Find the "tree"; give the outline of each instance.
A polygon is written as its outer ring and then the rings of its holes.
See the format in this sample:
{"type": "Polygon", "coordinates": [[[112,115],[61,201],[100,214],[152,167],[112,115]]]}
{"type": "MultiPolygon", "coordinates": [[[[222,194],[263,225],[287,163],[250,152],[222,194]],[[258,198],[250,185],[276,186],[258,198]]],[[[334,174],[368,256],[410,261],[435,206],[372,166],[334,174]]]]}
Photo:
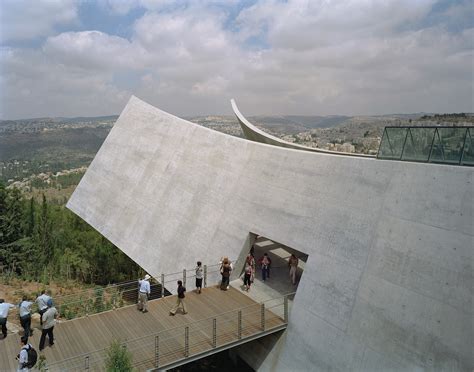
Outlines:
{"type": "Polygon", "coordinates": [[[35,202],[33,197],[31,197],[30,200],[28,212],[28,219],[27,224],[26,233],[28,236],[32,236],[34,231],[35,223],[35,202]]]}
{"type": "Polygon", "coordinates": [[[42,204],[39,219],[36,230],[35,239],[41,253],[42,257],[43,265],[46,266],[51,262],[53,250],[52,243],[52,223],[50,218],[48,205],[46,201],[45,195],[43,194],[42,204]]]}
{"type": "Polygon", "coordinates": [[[133,371],[132,364],[132,356],[130,352],[116,340],[114,340],[107,351],[107,357],[105,365],[107,372],[128,372],[133,371]]]}
{"type": "Polygon", "coordinates": [[[6,204],[6,208],[3,219],[3,243],[8,244],[16,241],[23,237],[23,210],[21,192],[15,188],[7,193],[6,204]]]}

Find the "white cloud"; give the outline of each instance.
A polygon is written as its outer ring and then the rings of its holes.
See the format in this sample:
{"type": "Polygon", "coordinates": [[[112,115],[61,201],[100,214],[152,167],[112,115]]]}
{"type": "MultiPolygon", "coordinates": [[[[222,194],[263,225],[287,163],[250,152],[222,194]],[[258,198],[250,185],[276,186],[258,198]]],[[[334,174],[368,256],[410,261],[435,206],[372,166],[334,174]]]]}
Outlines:
{"type": "Polygon", "coordinates": [[[52,115],[97,115],[120,111],[129,94],[135,94],[163,109],[179,115],[230,112],[228,100],[234,96],[246,114],[276,113],[283,114],[370,114],[397,112],[442,111],[474,111],[472,91],[474,29],[467,29],[461,32],[449,31],[447,26],[464,17],[465,4],[448,7],[438,21],[423,22],[434,6],[431,0],[409,1],[361,1],[349,0],[337,2],[319,1],[263,1],[242,10],[234,22],[220,1],[171,3],[164,1],[150,3],[140,0],[125,2],[111,2],[102,4],[117,7],[116,12],[123,14],[138,6],[149,10],[133,24],[130,39],[95,31],[65,32],[48,38],[40,49],[30,51],[11,48],[2,52],[0,90],[9,92],[2,101],[2,117],[18,117],[52,115]]]}
{"type": "Polygon", "coordinates": [[[4,43],[13,41],[35,39],[44,36],[50,35],[54,32],[55,26],[73,23],[78,21],[77,5],[77,1],[71,0],[38,0],[34,1],[22,0],[2,0],[0,4],[0,41],[4,43]]]}
{"type": "Polygon", "coordinates": [[[57,36],[48,38],[43,48],[46,55],[53,60],[66,64],[84,68],[85,69],[107,69],[120,68],[135,69],[143,66],[146,59],[146,51],[138,45],[134,44],[123,38],[117,36],[113,36],[97,31],[84,31],[82,32],[72,32],[62,33],[57,36]]]}

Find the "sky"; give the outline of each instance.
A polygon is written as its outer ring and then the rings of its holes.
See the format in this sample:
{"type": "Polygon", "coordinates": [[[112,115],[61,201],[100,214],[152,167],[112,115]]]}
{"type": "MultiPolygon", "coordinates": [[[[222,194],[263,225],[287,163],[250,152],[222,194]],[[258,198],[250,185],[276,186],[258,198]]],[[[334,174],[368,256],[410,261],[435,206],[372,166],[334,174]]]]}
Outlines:
{"type": "Polygon", "coordinates": [[[180,116],[231,114],[230,98],[235,98],[243,115],[369,115],[424,112],[473,112],[474,54],[474,0],[445,1],[423,0],[264,0],[260,1],[214,0],[190,1],[150,0],[0,0],[0,119],[88,116],[119,114],[132,94],[168,112],[180,116]]]}

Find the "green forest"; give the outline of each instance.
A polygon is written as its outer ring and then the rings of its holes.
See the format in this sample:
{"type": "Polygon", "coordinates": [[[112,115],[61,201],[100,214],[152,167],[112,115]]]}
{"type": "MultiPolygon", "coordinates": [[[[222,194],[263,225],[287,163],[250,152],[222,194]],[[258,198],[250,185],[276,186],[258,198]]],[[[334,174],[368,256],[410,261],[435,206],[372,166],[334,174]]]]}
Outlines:
{"type": "Polygon", "coordinates": [[[42,282],[46,284],[53,280],[73,280],[86,284],[104,285],[136,278],[142,269],[121,251],[86,223],[63,206],[49,203],[44,196],[40,202],[25,198],[18,189],[6,189],[4,185],[0,182],[0,271],[4,274],[13,275],[23,280],[42,282]]]}

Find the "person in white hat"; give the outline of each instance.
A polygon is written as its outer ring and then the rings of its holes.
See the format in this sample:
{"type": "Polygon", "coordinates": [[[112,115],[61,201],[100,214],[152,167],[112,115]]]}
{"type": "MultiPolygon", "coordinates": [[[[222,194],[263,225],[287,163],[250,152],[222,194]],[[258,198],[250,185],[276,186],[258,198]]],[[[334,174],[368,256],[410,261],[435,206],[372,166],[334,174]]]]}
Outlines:
{"type": "Polygon", "coordinates": [[[147,303],[148,297],[150,294],[150,285],[149,281],[151,277],[149,276],[151,275],[146,274],[144,279],[143,280],[139,280],[139,292],[137,308],[144,313],[148,312],[147,307],[147,303]]]}

